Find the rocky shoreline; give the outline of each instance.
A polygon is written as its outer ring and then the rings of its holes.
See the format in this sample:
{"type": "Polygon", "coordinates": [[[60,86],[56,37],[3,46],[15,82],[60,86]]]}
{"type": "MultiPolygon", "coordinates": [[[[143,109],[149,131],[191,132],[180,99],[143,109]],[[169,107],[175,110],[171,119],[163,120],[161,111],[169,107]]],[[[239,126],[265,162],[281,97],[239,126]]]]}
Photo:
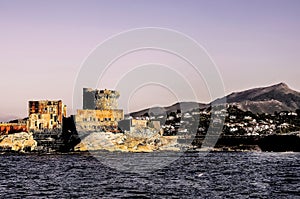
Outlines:
{"type": "Polygon", "coordinates": [[[171,151],[186,151],[190,152],[203,151],[235,151],[276,152],[300,152],[300,138],[299,134],[285,135],[253,136],[224,136],[219,138],[216,144],[213,148],[206,148],[202,147],[205,137],[199,137],[190,140],[186,139],[180,139],[176,136],[162,136],[158,134],[146,138],[120,133],[98,132],[90,133],[81,140],[78,144],[66,147],[73,149],[69,151],[53,150],[39,150],[38,141],[34,140],[34,136],[30,133],[22,132],[13,134],[5,135],[0,135],[0,152],[35,153],[80,153],[92,151],[108,151],[112,152],[116,151],[121,152],[131,152],[135,153],[138,152],[171,151]],[[186,143],[192,143],[190,144],[184,144],[186,143]]]}
{"type": "Polygon", "coordinates": [[[13,134],[5,135],[0,136],[0,151],[6,151],[25,152],[31,152],[36,150],[37,148],[37,142],[38,141],[34,140],[32,133],[22,132],[21,133],[17,133],[13,134]]]}
{"type": "Polygon", "coordinates": [[[103,132],[92,133],[83,139],[79,144],[75,146],[74,151],[90,151],[105,150],[113,152],[113,151],[130,152],[148,152],[168,150],[173,151],[179,151],[180,149],[178,145],[176,136],[162,136],[158,134],[148,137],[143,137],[135,136],[131,134],[127,133],[123,134],[121,133],[115,134],[103,132]]]}

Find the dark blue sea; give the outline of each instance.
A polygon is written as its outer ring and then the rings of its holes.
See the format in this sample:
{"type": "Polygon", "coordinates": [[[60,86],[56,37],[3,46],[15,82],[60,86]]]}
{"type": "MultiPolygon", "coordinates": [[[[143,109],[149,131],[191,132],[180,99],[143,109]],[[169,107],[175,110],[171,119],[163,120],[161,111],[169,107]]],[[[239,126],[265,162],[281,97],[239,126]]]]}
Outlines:
{"type": "Polygon", "coordinates": [[[7,198],[300,198],[300,153],[273,153],[239,152],[215,152],[207,154],[193,153],[187,153],[178,158],[174,152],[144,153],[138,155],[138,161],[132,161],[127,153],[120,153],[100,152],[101,159],[88,153],[72,154],[41,155],[35,154],[26,155],[6,154],[0,155],[0,198],[7,198]],[[163,160],[172,157],[176,157],[172,161],[158,169],[151,169],[153,155],[158,156],[163,160]],[[134,163],[137,168],[148,163],[148,167],[144,167],[144,172],[134,169],[134,163]],[[109,164],[116,164],[114,169],[104,160],[111,160],[109,164]],[[125,164],[123,159],[130,160],[125,164]]]}

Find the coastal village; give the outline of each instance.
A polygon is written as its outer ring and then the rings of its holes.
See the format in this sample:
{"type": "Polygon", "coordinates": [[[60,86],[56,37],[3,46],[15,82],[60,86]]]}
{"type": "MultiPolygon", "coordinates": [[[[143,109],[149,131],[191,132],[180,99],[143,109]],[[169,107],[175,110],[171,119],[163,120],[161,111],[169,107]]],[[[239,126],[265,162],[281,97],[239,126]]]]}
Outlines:
{"type": "Polygon", "coordinates": [[[5,151],[16,151],[29,152],[33,151],[44,152],[59,152],[82,151],[101,150],[135,152],[150,152],[158,150],[171,150],[179,151],[183,148],[196,149],[201,147],[210,129],[221,130],[214,127],[222,126],[220,138],[216,144],[216,150],[291,150],[299,149],[298,143],[300,126],[300,110],[276,112],[272,114],[257,114],[239,109],[238,105],[227,105],[213,111],[215,117],[211,119],[212,113],[211,107],[193,109],[182,112],[178,110],[154,115],[147,113],[138,116],[124,115],[123,110],[118,108],[117,101],[120,95],[119,91],[109,90],[100,90],[88,88],[83,88],[83,107],[77,111],[76,115],[67,116],[67,108],[61,100],[52,100],[28,101],[28,117],[11,121],[6,123],[0,123],[0,150],[5,151]],[[289,145],[287,149],[280,143],[276,145],[276,140],[288,139],[289,145]],[[286,137],[277,137],[281,135],[286,137]]]}
{"type": "MultiPolygon", "coordinates": [[[[108,149],[98,145],[92,148],[87,147],[81,143],[85,141],[80,142],[83,137],[97,135],[103,135],[103,133],[110,136],[115,135],[119,135],[120,139],[124,140],[125,132],[128,137],[134,137],[136,145],[131,147],[136,149],[140,143],[136,141],[140,138],[143,143],[146,137],[148,141],[158,136],[162,136],[160,121],[151,121],[140,119],[124,118],[124,113],[122,109],[118,109],[118,105],[117,100],[120,95],[117,91],[111,90],[102,90],[83,88],[83,105],[82,109],[77,110],[77,114],[67,117],[67,108],[61,100],[54,101],[46,100],[28,102],[28,117],[23,119],[15,120],[5,123],[0,123],[0,134],[1,132],[0,148],[4,151],[8,150],[19,151],[65,151],[63,152],[73,151],[75,147],[79,150],[89,150],[108,149]],[[77,148],[76,144],[82,144],[77,148]]],[[[85,145],[89,145],[96,140],[94,139],[85,145]]],[[[134,142],[131,138],[130,144],[134,142]]],[[[120,141],[117,142],[120,146],[120,141]]],[[[101,141],[103,142],[104,137],[101,141]]]]}

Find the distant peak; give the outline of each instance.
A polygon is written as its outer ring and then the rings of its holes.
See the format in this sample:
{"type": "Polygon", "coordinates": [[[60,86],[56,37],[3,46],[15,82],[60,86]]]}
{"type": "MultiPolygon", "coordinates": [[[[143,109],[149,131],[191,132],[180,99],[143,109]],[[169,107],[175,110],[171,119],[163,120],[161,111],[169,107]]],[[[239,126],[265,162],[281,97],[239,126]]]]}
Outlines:
{"type": "Polygon", "coordinates": [[[283,82],[280,83],[273,86],[276,87],[285,88],[289,88],[287,84],[283,82]]]}

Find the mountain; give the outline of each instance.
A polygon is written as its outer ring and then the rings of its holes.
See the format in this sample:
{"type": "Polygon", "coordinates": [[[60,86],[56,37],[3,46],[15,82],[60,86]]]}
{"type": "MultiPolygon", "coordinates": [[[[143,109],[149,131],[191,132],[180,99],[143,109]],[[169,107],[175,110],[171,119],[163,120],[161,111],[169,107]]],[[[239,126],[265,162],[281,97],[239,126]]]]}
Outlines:
{"type": "MultiPolygon", "coordinates": [[[[275,112],[284,111],[294,111],[300,108],[300,92],[295,91],[291,89],[284,83],[280,83],[275,85],[265,87],[250,89],[245,91],[232,93],[226,97],[227,103],[231,105],[237,105],[241,109],[245,111],[250,111],[254,113],[267,113],[271,114],[275,112]]],[[[216,105],[222,99],[218,99],[211,103],[216,105]]]]}
{"type": "MultiPolygon", "coordinates": [[[[276,110],[277,112],[284,111],[295,111],[296,109],[300,109],[300,92],[295,91],[289,88],[287,84],[283,83],[278,84],[266,87],[255,88],[244,91],[238,92],[234,92],[226,96],[226,100],[229,105],[236,105],[241,109],[245,111],[250,111],[254,113],[266,113],[273,114],[276,110]]],[[[194,102],[185,102],[177,103],[171,106],[160,108],[162,107],[158,107],[150,108],[129,114],[135,117],[143,115],[147,113],[152,112],[156,113],[156,115],[167,113],[174,112],[181,109],[187,110],[197,106],[201,109],[207,108],[212,104],[218,104],[222,102],[225,98],[221,98],[216,100],[209,104],[198,103],[194,102]]]]}
{"type": "Polygon", "coordinates": [[[189,110],[194,108],[205,109],[209,107],[209,106],[210,105],[201,103],[193,102],[179,102],[181,103],[176,103],[170,106],[166,107],[155,107],[149,108],[135,112],[129,114],[134,117],[136,117],[141,116],[147,113],[150,114],[159,115],[163,115],[167,113],[173,112],[177,112],[177,110],[189,110]]]}

